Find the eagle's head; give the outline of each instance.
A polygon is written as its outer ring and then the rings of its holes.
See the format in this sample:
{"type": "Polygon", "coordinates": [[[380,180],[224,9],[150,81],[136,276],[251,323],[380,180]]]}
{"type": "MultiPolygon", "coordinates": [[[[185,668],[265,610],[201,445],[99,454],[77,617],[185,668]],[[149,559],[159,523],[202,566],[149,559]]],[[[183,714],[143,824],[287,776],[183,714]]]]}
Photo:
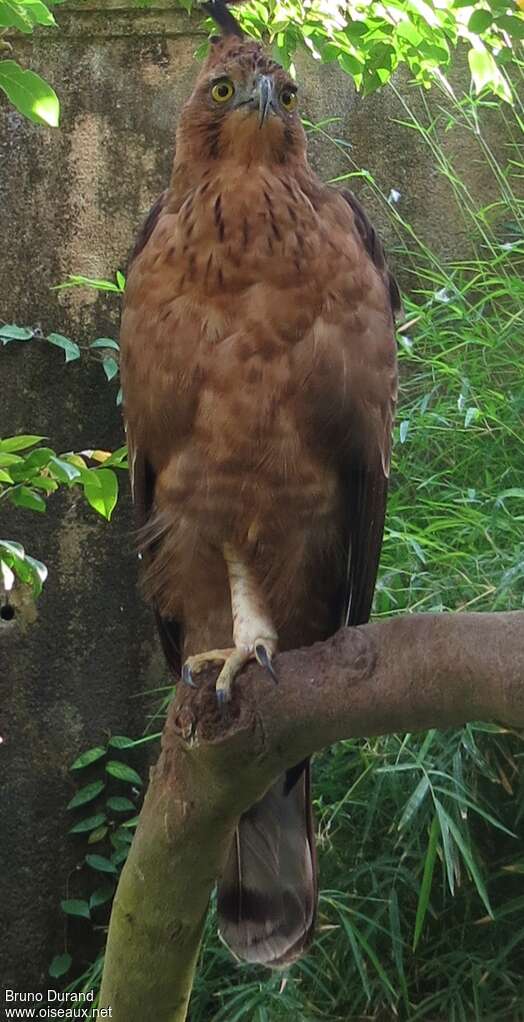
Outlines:
{"type": "Polygon", "coordinates": [[[283,163],[305,153],[305,137],[298,111],[297,86],[289,74],[267,54],[259,43],[244,37],[226,6],[215,2],[206,6],[219,23],[223,34],[212,38],[210,52],[197,80],[195,87],[181,114],[177,135],[177,153],[183,150],[187,158],[197,161],[232,158],[247,165],[253,162],[283,163]],[[224,16],[220,21],[218,11],[224,16]]]}

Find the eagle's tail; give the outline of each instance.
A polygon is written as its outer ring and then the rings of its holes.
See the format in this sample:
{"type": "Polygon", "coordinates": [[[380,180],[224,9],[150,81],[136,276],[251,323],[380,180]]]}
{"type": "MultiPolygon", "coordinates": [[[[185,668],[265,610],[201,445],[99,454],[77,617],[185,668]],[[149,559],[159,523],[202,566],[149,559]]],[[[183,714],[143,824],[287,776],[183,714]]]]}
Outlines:
{"type": "Polygon", "coordinates": [[[312,936],[317,902],[317,870],[311,805],[309,759],[280,778],[264,797],[241,818],[218,891],[219,932],[234,955],[246,961],[277,968],[289,965],[305,950],[312,936]]]}

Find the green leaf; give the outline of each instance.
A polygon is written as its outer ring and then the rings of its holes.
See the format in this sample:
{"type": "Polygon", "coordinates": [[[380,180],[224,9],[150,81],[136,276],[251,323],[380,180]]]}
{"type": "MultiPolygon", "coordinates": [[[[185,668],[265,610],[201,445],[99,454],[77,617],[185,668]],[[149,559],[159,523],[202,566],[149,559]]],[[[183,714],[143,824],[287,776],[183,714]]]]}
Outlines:
{"type": "Polygon", "coordinates": [[[0,466],[9,466],[15,464],[19,464],[23,463],[24,459],[22,456],[14,454],[3,453],[0,449],[0,466]]]}
{"type": "Polygon", "coordinates": [[[53,127],[57,127],[59,123],[60,109],[58,98],[49,84],[37,74],[29,70],[24,70],[14,60],[0,60],[0,87],[19,111],[35,123],[44,124],[53,127]]]}
{"type": "Polygon", "coordinates": [[[43,490],[47,494],[55,492],[58,487],[58,483],[53,479],[47,476],[39,475],[33,475],[30,480],[32,488],[43,490]]]}
{"type": "Polygon", "coordinates": [[[117,872],[116,868],[112,862],[106,857],[94,854],[88,854],[85,858],[86,863],[93,869],[100,872],[115,873],[117,872]]]}
{"type": "Polygon", "coordinates": [[[127,446],[124,445],[113,452],[109,458],[104,462],[105,468],[112,466],[118,467],[124,469],[128,469],[127,454],[127,446]]]}
{"type": "Polygon", "coordinates": [[[141,786],[142,780],[140,776],[134,769],[123,763],[118,761],[109,761],[106,765],[106,771],[111,775],[120,780],[141,786]]]}
{"type": "Polygon", "coordinates": [[[12,0],[2,0],[0,7],[0,26],[13,27],[24,33],[30,33],[33,29],[33,24],[27,13],[18,1],[12,2],[12,0]]]}
{"type": "Polygon", "coordinates": [[[479,9],[474,11],[468,23],[468,30],[474,34],[480,35],[488,29],[492,23],[493,19],[492,13],[484,9],[479,9]]]}
{"type": "Polygon", "coordinates": [[[0,540],[0,550],[4,550],[5,552],[20,558],[24,560],[25,554],[24,547],[20,544],[13,541],[0,540]]]}
{"type": "Polygon", "coordinates": [[[72,963],[72,958],[70,954],[65,953],[60,955],[56,955],[53,959],[49,968],[49,975],[53,978],[59,978],[68,972],[72,963]]]}
{"type": "Polygon", "coordinates": [[[366,966],[356,939],[352,925],[345,915],[341,915],[341,920],[350,945],[356,967],[367,999],[370,1000],[371,996],[371,992],[366,966]]]}
{"type": "Polygon", "coordinates": [[[137,827],[139,820],[139,816],[137,815],[131,819],[123,822],[121,826],[125,828],[135,829],[137,827]]]}
{"type": "Polygon", "coordinates": [[[87,766],[98,760],[106,754],[106,747],[96,746],[98,747],[93,747],[87,750],[78,757],[73,763],[70,768],[72,770],[82,769],[87,766]]]}
{"type": "Polygon", "coordinates": [[[83,833],[95,830],[107,819],[105,813],[101,813],[81,820],[70,828],[69,829],[69,833],[83,833]]]}
{"type": "Polygon", "coordinates": [[[458,862],[454,843],[452,839],[449,827],[449,817],[440,801],[435,798],[435,804],[439,820],[447,879],[450,892],[454,896],[455,888],[455,878],[458,877],[458,862]]]}
{"type": "Polygon", "coordinates": [[[8,496],[11,502],[16,506],[27,508],[41,513],[45,512],[46,508],[45,500],[33,490],[26,486],[21,486],[8,491],[8,496]]]}
{"type": "Polygon", "coordinates": [[[422,35],[411,21],[402,21],[396,28],[396,36],[406,40],[417,48],[422,39],[422,35]]]}
{"type": "Polygon", "coordinates": [[[12,324],[10,325],[6,325],[0,328],[0,338],[6,343],[10,340],[31,340],[33,337],[33,331],[30,329],[12,324]]]}
{"type": "MultiPolygon", "coordinates": [[[[57,25],[56,21],[52,13],[42,0],[25,0],[27,12],[33,22],[50,27],[56,27],[57,25]]],[[[48,0],[49,4],[53,2],[53,0],[48,0]]]]}
{"type": "MultiPolygon", "coordinates": [[[[40,24],[48,26],[56,26],[56,22],[51,12],[42,0],[0,0],[0,26],[13,27],[28,34],[33,31],[34,26],[40,24]]],[[[52,4],[53,0],[48,0],[52,4]]]]}
{"type": "Polygon", "coordinates": [[[81,472],[77,467],[62,459],[56,456],[50,457],[49,466],[53,475],[61,482],[67,485],[69,485],[80,478],[81,472]]]}
{"type": "Polygon", "coordinates": [[[31,581],[34,595],[39,595],[42,589],[42,585],[46,580],[48,576],[48,570],[45,564],[34,558],[26,554],[25,561],[26,565],[30,568],[31,576],[31,581]]]}
{"type": "Polygon", "coordinates": [[[514,497],[519,499],[524,500],[524,488],[518,487],[514,487],[509,489],[505,490],[498,494],[497,503],[506,499],[510,497],[514,497]]]}
{"type": "Polygon", "coordinates": [[[503,29],[503,31],[508,33],[512,38],[521,40],[524,39],[524,18],[514,15],[508,14],[504,14],[497,17],[496,20],[497,26],[503,29]]]}
{"type": "Polygon", "coordinates": [[[421,934],[428,907],[434,869],[436,859],[437,845],[439,831],[438,816],[434,814],[431,825],[428,846],[426,854],[422,882],[419,893],[417,908],[413,941],[413,951],[417,947],[421,934]]]}
{"type": "Polygon", "coordinates": [[[355,56],[345,53],[340,53],[338,57],[338,62],[344,71],[352,75],[358,74],[362,73],[363,65],[355,56]]]}
{"type": "Polygon", "coordinates": [[[406,981],[403,956],[403,943],[400,921],[400,915],[397,891],[393,887],[389,900],[389,916],[392,939],[392,950],[399,978],[406,1007],[408,1007],[409,999],[408,989],[406,981]]]}
{"type": "Polygon", "coordinates": [[[100,841],[105,837],[108,832],[108,828],[107,825],[102,825],[94,830],[89,836],[88,840],[88,844],[91,845],[96,843],[100,841]]]}
{"type": "Polygon", "coordinates": [[[83,485],[87,479],[89,479],[91,470],[87,466],[85,460],[80,455],[72,453],[68,453],[62,455],[59,461],[64,462],[74,467],[78,472],[78,476],[76,480],[83,485]]]}
{"type": "Polygon", "coordinates": [[[124,291],[126,284],[126,279],[124,275],[121,271],[116,271],[116,281],[120,291],[124,291]]]}
{"type": "Polygon", "coordinates": [[[119,344],[114,339],[106,338],[99,338],[90,343],[88,347],[96,349],[99,348],[106,349],[110,348],[119,352],[119,344]]]}
{"type": "Polygon", "coordinates": [[[396,996],[396,992],[391,983],[380,961],[378,956],[365,936],[358,928],[354,927],[354,933],[355,937],[371,961],[384,986],[394,998],[396,996]]]}
{"type": "Polygon", "coordinates": [[[134,821],[127,821],[121,825],[121,826],[114,835],[116,839],[117,843],[115,847],[122,847],[122,845],[128,846],[132,843],[133,835],[130,831],[136,828],[138,820],[137,816],[134,821]]]}
{"type": "MultiPolygon", "coordinates": [[[[132,837],[129,832],[123,831],[120,827],[110,835],[110,841],[114,849],[117,850],[124,848],[128,849],[130,841],[132,837]]],[[[113,854],[111,858],[113,861],[113,854]]]]}
{"type": "Polygon", "coordinates": [[[201,43],[199,47],[195,50],[193,55],[195,60],[199,61],[203,60],[206,56],[209,50],[209,42],[206,38],[205,42],[201,43]]]}
{"type": "Polygon", "coordinates": [[[459,849],[472,877],[480,897],[483,902],[490,917],[494,918],[487,892],[478,867],[475,861],[473,853],[471,849],[466,843],[456,823],[448,816],[447,821],[452,836],[459,849]]]}
{"type": "Polygon", "coordinates": [[[110,738],[108,744],[115,748],[122,749],[131,747],[135,745],[135,741],[125,736],[115,735],[110,738]]]}
{"type": "Polygon", "coordinates": [[[477,93],[480,93],[484,87],[491,86],[498,80],[499,74],[496,63],[491,53],[486,49],[476,49],[469,49],[468,56],[468,60],[472,77],[477,93]]]}
{"type": "Polygon", "coordinates": [[[54,456],[54,452],[51,448],[45,447],[39,447],[28,454],[24,456],[24,463],[20,470],[16,470],[18,476],[22,478],[27,478],[32,471],[40,469],[48,464],[50,458],[54,456]],[[20,474],[25,472],[25,476],[20,474]]]}
{"type": "Polygon", "coordinates": [[[108,883],[95,890],[91,896],[89,901],[89,905],[91,909],[95,908],[106,903],[112,899],[115,891],[115,886],[108,883]]]}
{"type": "Polygon", "coordinates": [[[89,479],[86,477],[84,481],[84,492],[89,504],[100,514],[109,521],[117,501],[118,493],[118,482],[115,473],[109,469],[90,469],[89,479]]]}
{"type": "Polygon", "coordinates": [[[47,341],[53,345],[62,349],[65,353],[65,361],[67,363],[80,358],[80,349],[77,343],[62,335],[57,333],[52,333],[47,336],[47,341]]]}
{"type": "Polygon", "coordinates": [[[0,451],[10,452],[23,450],[32,446],[42,441],[45,437],[33,435],[24,435],[20,435],[0,440],[0,451]]]}
{"type": "Polygon", "coordinates": [[[125,847],[121,846],[118,850],[113,853],[112,857],[112,861],[116,868],[122,864],[122,863],[126,861],[129,851],[129,846],[125,844],[125,847]]]}
{"type": "Polygon", "coordinates": [[[5,469],[0,469],[0,482],[4,482],[9,484],[13,484],[14,480],[13,479],[5,469]]]}
{"type": "Polygon", "coordinates": [[[428,777],[424,775],[412,793],[407,802],[398,825],[398,831],[407,825],[415,814],[424,800],[430,788],[428,777]]]}
{"type": "Polygon", "coordinates": [[[353,19],[345,26],[344,33],[351,42],[355,44],[360,44],[363,36],[367,34],[369,30],[368,24],[364,21],[354,20],[353,19]]]}
{"type": "Polygon", "coordinates": [[[114,358],[110,357],[104,358],[102,363],[104,371],[108,381],[110,381],[118,374],[119,368],[118,362],[114,358]]]}
{"type": "Polygon", "coordinates": [[[95,799],[105,787],[105,781],[98,780],[87,785],[80,789],[70,801],[67,806],[68,809],[73,809],[95,799]]]}
{"type": "Polygon", "coordinates": [[[106,803],[107,807],[111,809],[115,812],[122,812],[135,811],[136,807],[134,803],[128,798],[116,796],[109,797],[106,803]]]}
{"type": "Polygon", "coordinates": [[[89,905],[87,901],[74,899],[62,900],[61,905],[62,910],[65,914],[90,919],[90,914],[89,905]]]}

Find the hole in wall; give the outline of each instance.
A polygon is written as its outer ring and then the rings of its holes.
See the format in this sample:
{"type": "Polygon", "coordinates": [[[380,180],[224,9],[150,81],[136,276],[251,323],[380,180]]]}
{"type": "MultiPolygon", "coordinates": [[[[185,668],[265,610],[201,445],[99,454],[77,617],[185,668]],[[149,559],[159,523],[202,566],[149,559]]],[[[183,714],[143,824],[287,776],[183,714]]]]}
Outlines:
{"type": "Polygon", "coordinates": [[[0,619],[4,621],[11,621],[15,616],[15,608],[10,604],[5,604],[0,607],[0,619]]]}

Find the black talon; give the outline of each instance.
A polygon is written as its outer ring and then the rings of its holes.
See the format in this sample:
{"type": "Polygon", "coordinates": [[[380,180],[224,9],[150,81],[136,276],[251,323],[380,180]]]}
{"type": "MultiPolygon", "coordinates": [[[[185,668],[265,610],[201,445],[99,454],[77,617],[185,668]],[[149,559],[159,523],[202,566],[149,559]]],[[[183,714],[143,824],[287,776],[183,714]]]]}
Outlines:
{"type": "Polygon", "coordinates": [[[182,670],[182,681],[191,688],[196,689],[197,687],[193,680],[192,672],[189,663],[184,663],[182,670]]]}
{"type": "Polygon", "coordinates": [[[278,679],[273,664],[272,659],[263,643],[256,644],[254,650],[257,661],[263,668],[267,669],[275,683],[278,684],[278,679]]]}

